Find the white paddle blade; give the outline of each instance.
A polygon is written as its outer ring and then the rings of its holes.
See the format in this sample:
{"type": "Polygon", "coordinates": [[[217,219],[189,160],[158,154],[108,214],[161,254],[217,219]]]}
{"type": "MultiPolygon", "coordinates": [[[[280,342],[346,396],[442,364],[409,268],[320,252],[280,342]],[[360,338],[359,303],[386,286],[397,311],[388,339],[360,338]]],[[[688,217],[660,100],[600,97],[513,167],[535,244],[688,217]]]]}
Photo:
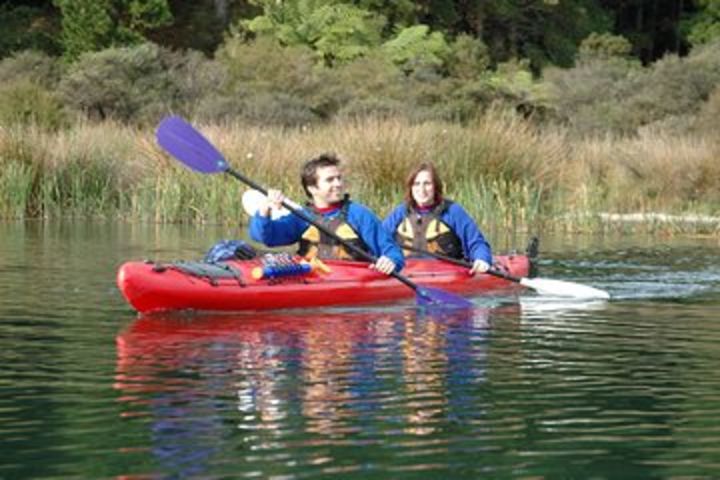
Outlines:
{"type": "MultiPolygon", "coordinates": [[[[242,197],[242,202],[243,208],[248,215],[254,216],[257,211],[266,200],[266,196],[258,190],[250,189],[245,191],[242,197]]],[[[271,219],[277,219],[290,214],[289,210],[284,208],[278,209],[273,208],[271,211],[271,219]]]]}
{"type": "Polygon", "coordinates": [[[522,278],[520,282],[523,285],[536,291],[540,294],[587,299],[610,299],[610,294],[603,290],[571,282],[550,279],[534,278],[522,278]]]}

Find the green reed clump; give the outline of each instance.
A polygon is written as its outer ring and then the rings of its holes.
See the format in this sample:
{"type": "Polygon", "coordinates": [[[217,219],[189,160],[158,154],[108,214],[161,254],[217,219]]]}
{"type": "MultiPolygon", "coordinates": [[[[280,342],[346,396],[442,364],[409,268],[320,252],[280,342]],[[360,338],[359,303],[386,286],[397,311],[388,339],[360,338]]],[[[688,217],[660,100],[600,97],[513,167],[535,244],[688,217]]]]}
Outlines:
{"type": "Polygon", "coordinates": [[[33,152],[29,143],[23,140],[22,136],[17,135],[17,128],[0,128],[0,186],[0,215],[4,218],[25,218],[27,214],[33,215],[33,193],[40,170],[33,158],[33,152]]]}
{"type": "Polygon", "coordinates": [[[25,217],[26,211],[32,191],[33,183],[33,179],[35,175],[32,166],[19,162],[6,162],[0,157],[0,196],[0,218],[21,219],[25,217]]]}
{"type": "MultiPolygon", "coordinates": [[[[293,201],[304,202],[298,174],[304,161],[322,152],[337,152],[345,161],[348,187],[354,199],[367,204],[383,217],[402,199],[406,174],[417,163],[430,161],[436,164],[446,184],[446,196],[459,202],[488,231],[499,232],[532,230],[607,231],[679,229],[655,222],[618,224],[609,213],[649,212],[717,214],[720,209],[720,143],[712,136],[671,137],[649,130],[638,137],[578,139],[561,130],[540,130],[518,117],[497,110],[468,124],[432,122],[416,123],[398,119],[369,119],[293,128],[247,126],[242,124],[196,125],[222,153],[233,167],[264,186],[282,189],[293,201]]],[[[157,147],[153,132],[109,123],[75,125],[72,129],[53,132],[24,125],[0,131],[0,217],[9,218],[40,216],[110,217],[152,222],[244,224],[247,220],[240,199],[245,187],[226,175],[203,175],[190,171],[157,147]]]]}
{"type": "Polygon", "coordinates": [[[145,221],[160,223],[177,223],[226,224],[239,223],[241,218],[241,210],[240,195],[236,184],[228,184],[229,179],[217,175],[209,179],[191,172],[182,170],[178,168],[147,179],[140,184],[133,194],[131,201],[131,217],[145,221]]]}
{"type": "Polygon", "coordinates": [[[539,225],[542,220],[542,201],[544,194],[542,189],[527,182],[516,182],[499,179],[490,179],[471,183],[463,183],[459,188],[454,190],[454,199],[460,203],[481,225],[489,225],[508,230],[522,230],[534,225],[539,225]]]}
{"type": "Polygon", "coordinates": [[[4,169],[11,164],[22,165],[25,170],[32,173],[32,179],[27,182],[27,194],[23,196],[24,205],[15,209],[24,211],[23,216],[39,216],[50,217],[73,216],[78,217],[112,215],[120,211],[132,179],[136,172],[132,162],[127,161],[134,142],[134,133],[120,128],[94,125],[79,125],[72,129],[55,132],[50,132],[34,126],[19,126],[6,130],[0,138],[0,156],[4,169]]]}

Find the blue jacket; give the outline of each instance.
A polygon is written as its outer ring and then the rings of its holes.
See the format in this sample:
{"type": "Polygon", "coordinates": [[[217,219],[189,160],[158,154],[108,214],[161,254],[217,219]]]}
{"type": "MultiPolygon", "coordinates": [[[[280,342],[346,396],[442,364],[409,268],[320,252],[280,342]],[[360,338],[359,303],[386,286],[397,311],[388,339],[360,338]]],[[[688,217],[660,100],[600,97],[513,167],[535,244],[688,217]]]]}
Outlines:
{"type": "MultiPolygon", "coordinates": [[[[404,265],[404,257],[401,250],[387,230],[385,230],[377,216],[366,207],[354,202],[350,202],[347,209],[347,221],[353,228],[368,247],[374,257],[387,256],[396,264],[396,271],[400,271],[404,265]]],[[[250,220],[249,233],[251,238],[270,247],[290,245],[299,241],[306,229],[310,226],[307,222],[292,214],[273,220],[269,217],[265,217],[256,213],[250,220]]],[[[341,208],[323,215],[330,218],[340,213],[341,208]]],[[[304,208],[302,212],[312,218],[315,214],[304,208]]]]}
{"type": "MultiPolygon", "coordinates": [[[[464,209],[456,203],[452,202],[445,212],[440,216],[440,220],[448,226],[455,234],[460,239],[465,257],[472,261],[480,259],[492,265],[492,252],[489,244],[479,229],[474,221],[464,209]]],[[[407,205],[404,203],[397,207],[387,216],[383,222],[383,226],[394,236],[398,227],[407,215],[407,205]]]]}

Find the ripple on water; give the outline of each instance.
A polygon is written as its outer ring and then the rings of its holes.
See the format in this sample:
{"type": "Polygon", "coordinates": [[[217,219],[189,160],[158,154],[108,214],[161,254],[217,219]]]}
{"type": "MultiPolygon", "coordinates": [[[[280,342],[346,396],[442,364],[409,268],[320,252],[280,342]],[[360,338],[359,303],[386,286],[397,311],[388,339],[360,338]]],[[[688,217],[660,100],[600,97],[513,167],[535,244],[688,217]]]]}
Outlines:
{"type": "MultiPolygon", "coordinates": [[[[106,243],[79,239],[72,248],[53,245],[33,250],[29,276],[23,262],[0,260],[0,334],[2,362],[0,408],[0,478],[217,477],[342,478],[586,478],[589,472],[601,478],[719,478],[720,384],[716,371],[720,361],[719,270],[713,266],[716,251],[666,247],[571,249],[549,254],[541,263],[541,275],[611,290],[611,301],[578,301],[533,295],[476,298],[473,312],[426,314],[408,306],[216,316],[135,318],[113,287],[116,252],[137,252],[118,239],[107,242],[106,262],[87,256],[106,243]]],[[[173,252],[175,237],[165,242],[128,236],[134,245],[151,245],[155,252],[173,252]]],[[[32,242],[16,242],[16,250],[34,249],[32,242]]]]}

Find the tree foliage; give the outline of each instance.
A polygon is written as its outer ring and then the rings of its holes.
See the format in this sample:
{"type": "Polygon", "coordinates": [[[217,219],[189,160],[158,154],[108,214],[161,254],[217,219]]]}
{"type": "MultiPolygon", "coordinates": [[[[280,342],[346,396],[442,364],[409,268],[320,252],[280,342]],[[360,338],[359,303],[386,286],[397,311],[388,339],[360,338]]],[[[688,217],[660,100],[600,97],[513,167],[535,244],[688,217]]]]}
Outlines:
{"type": "Polygon", "coordinates": [[[353,5],[331,0],[304,0],[281,2],[274,0],[254,0],[253,3],[263,8],[263,14],[241,24],[255,35],[275,37],[281,44],[289,46],[307,46],[313,49],[324,62],[329,65],[348,61],[364,54],[380,43],[382,29],[386,21],[384,17],[353,5]]]}
{"type": "Polygon", "coordinates": [[[62,102],[57,97],[54,93],[41,85],[26,79],[20,79],[10,82],[0,84],[0,125],[32,125],[47,129],[56,129],[65,125],[67,119],[62,102]]]}
{"type": "Polygon", "coordinates": [[[632,47],[629,41],[621,36],[605,33],[599,34],[594,32],[582,41],[580,45],[578,58],[583,61],[595,59],[605,59],[615,57],[624,58],[628,58],[631,52],[632,47]]]}
{"type": "Polygon", "coordinates": [[[173,19],[166,0],[52,0],[62,13],[62,40],[66,58],[76,59],[83,53],[101,50],[113,46],[133,45],[143,42],[147,31],[170,23],[173,19]]]}
{"type": "Polygon", "coordinates": [[[26,50],[14,54],[11,56],[0,61],[0,83],[9,82],[13,82],[21,80],[28,80],[33,83],[44,86],[48,88],[53,88],[57,83],[61,75],[61,70],[60,63],[56,58],[35,50],[26,50]]]}
{"type": "Polygon", "coordinates": [[[99,52],[89,52],[84,54],[70,67],[68,72],[61,81],[59,90],[66,104],[94,119],[113,119],[126,122],[135,122],[152,121],[162,114],[181,109],[181,102],[188,100],[183,97],[181,74],[189,73],[183,67],[186,58],[164,50],[152,44],[143,44],[138,46],[110,48],[99,52]]]}
{"type": "Polygon", "coordinates": [[[445,119],[467,121],[497,103],[527,116],[556,119],[580,133],[616,132],[630,134],[659,125],[692,125],[688,118],[708,110],[701,106],[711,98],[717,104],[718,69],[716,36],[720,36],[720,0],[489,0],[485,1],[407,0],[78,0],[0,2],[0,83],[14,119],[38,119],[37,112],[61,103],[63,114],[79,111],[92,118],[111,118],[128,122],[151,122],[170,110],[210,121],[225,120],[296,125],[342,117],[397,115],[414,120],[445,119]],[[39,97],[35,105],[18,101],[20,93],[39,97]],[[59,61],[61,39],[65,61],[59,61]]]}
{"type": "Polygon", "coordinates": [[[697,0],[700,9],[698,13],[686,22],[683,26],[687,31],[688,40],[694,45],[704,44],[720,38],[720,0],[697,0]]]}
{"type": "Polygon", "coordinates": [[[49,53],[59,53],[59,43],[56,36],[59,22],[47,13],[44,9],[26,5],[13,5],[9,3],[0,3],[0,50],[0,59],[22,50],[34,50],[45,51],[49,53]]]}
{"type": "Polygon", "coordinates": [[[408,72],[414,70],[420,66],[439,67],[444,64],[450,53],[450,48],[441,32],[430,32],[428,25],[417,25],[405,28],[399,31],[396,37],[384,43],[383,49],[391,60],[408,72]]]}

